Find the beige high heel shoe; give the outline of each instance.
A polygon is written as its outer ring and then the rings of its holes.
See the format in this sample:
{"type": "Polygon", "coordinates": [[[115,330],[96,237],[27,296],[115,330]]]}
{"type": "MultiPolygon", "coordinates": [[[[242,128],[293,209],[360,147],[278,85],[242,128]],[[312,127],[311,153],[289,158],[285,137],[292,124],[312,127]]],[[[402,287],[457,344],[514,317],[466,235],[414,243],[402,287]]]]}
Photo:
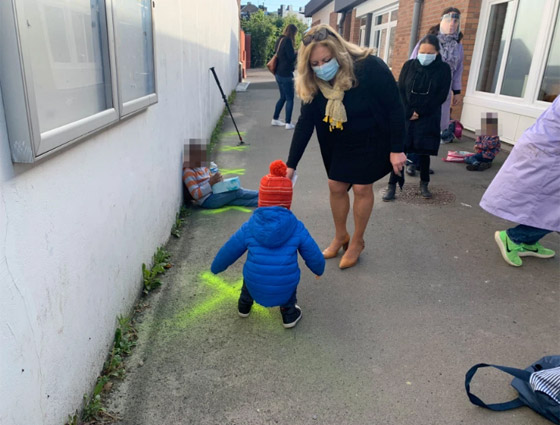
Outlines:
{"type": "Polygon", "coordinates": [[[346,251],[340,261],[339,266],[340,269],[344,269],[352,267],[356,265],[359,259],[361,253],[364,249],[365,247],[365,243],[362,243],[362,247],[361,248],[357,254],[357,256],[353,257],[349,255],[349,251],[346,251]]]}
{"type": "Polygon", "coordinates": [[[325,259],[335,258],[342,247],[345,251],[349,248],[348,247],[350,240],[350,236],[348,233],[343,243],[339,244],[335,237],[330,245],[322,252],[325,259]],[[334,248],[333,246],[334,243],[334,248]]]}

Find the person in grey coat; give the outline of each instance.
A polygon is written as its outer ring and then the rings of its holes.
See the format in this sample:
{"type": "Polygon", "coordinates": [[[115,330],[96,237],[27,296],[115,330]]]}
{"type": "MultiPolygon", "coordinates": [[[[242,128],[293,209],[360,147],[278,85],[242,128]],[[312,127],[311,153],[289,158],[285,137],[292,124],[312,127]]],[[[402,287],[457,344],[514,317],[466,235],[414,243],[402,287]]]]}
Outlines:
{"type": "Polygon", "coordinates": [[[538,241],[552,231],[560,232],[560,97],[556,97],[552,104],[521,137],[515,145],[506,161],[484,194],[480,206],[491,214],[519,224],[517,227],[495,232],[495,240],[505,261],[512,266],[522,266],[522,261],[520,257],[529,256],[540,258],[552,258],[555,252],[542,246],[538,241]]]}

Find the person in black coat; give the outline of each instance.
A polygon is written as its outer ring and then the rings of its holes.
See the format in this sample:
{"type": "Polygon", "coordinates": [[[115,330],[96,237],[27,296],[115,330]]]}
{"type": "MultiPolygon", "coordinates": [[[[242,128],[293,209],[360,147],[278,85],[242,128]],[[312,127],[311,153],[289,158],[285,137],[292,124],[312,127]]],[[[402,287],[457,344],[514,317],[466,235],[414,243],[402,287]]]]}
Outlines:
{"type": "Polygon", "coordinates": [[[349,43],[327,25],[318,25],[310,29],[304,37],[298,55],[296,90],[302,101],[301,114],[296,125],[287,162],[288,167],[288,177],[291,178],[315,129],[324,165],[329,180],[330,204],[335,226],[335,236],[331,243],[323,252],[324,258],[335,258],[341,248],[347,249],[338,265],[342,269],[355,266],[365,245],[364,234],[371,214],[374,199],[372,184],[394,169],[398,173],[405,164],[404,145],[404,114],[395,79],[386,64],[380,59],[371,55],[371,51],[349,43]],[[351,239],[346,226],[347,218],[350,208],[350,200],[348,192],[351,187],[354,194],[353,210],[354,222],[354,233],[351,239]]]}
{"type": "MultiPolygon", "coordinates": [[[[437,37],[433,35],[427,35],[420,42],[418,57],[410,60],[405,63],[400,73],[398,85],[401,98],[404,106],[406,123],[405,152],[418,154],[420,165],[420,191],[423,198],[430,199],[432,195],[428,188],[430,177],[429,173],[430,155],[437,155],[440,144],[440,132],[441,106],[446,100],[451,86],[451,70],[448,64],[443,62],[439,53],[440,47],[437,37]]],[[[388,188],[383,198],[384,201],[394,200],[398,177],[395,173],[391,173],[388,188]]]]}
{"type": "Polygon", "coordinates": [[[271,123],[272,126],[282,126],[289,130],[296,128],[291,122],[294,99],[294,81],[293,72],[295,67],[296,53],[294,49],[295,37],[297,33],[297,27],[293,24],[288,24],[284,30],[282,35],[277,41],[275,45],[275,49],[277,57],[277,64],[275,76],[280,92],[280,97],[276,104],[274,114],[271,123]],[[285,103],[286,107],[285,114],[285,123],[278,119],[285,103]]]}

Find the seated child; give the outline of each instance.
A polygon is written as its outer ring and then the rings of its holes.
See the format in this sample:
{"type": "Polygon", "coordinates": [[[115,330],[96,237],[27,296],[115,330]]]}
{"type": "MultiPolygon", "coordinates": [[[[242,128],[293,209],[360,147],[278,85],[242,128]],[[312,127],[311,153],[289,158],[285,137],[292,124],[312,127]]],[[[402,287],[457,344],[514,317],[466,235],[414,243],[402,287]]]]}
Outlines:
{"type": "Polygon", "coordinates": [[[212,193],[212,186],[223,180],[222,175],[218,172],[212,175],[206,164],[206,150],[205,145],[198,143],[188,144],[188,156],[185,154],[185,161],[183,164],[183,181],[192,199],[200,206],[204,208],[218,208],[229,205],[238,206],[256,207],[258,203],[258,191],[249,190],[242,188],[236,190],[220,193],[212,193]]]}
{"type": "Polygon", "coordinates": [[[323,274],[325,266],[323,254],[303,224],[290,210],[292,198],[292,181],[286,177],[287,167],[283,161],[277,160],[270,163],[270,174],[263,177],[260,184],[258,208],[252,215],[218,252],[211,266],[211,271],[216,274],[225,270],[248,250],[248,255],[243,270],[244,279],[238,304],[238,314],[242,317],[248,317],[254,301],[266,307],[280,306],[284,329],[294,327],[302,317],[301,309],[296,303],[296,291],[300,276],[300,270],[298,264],[298,251],[311,271],[319,276],[323,274]]]}
{"type": "Polygon", "coordinates": [[[490,168],[493,160],[497,153],[499,153],[501,146],[500,140],[498,135],[498,122],[497,113],[483,113],[481,118],[482,124],[480,133],[476,139],[474,149],[476,154],[465,158],[465,163],[467,163],[467,170],[472,171],[482,171],[490,168]]]}

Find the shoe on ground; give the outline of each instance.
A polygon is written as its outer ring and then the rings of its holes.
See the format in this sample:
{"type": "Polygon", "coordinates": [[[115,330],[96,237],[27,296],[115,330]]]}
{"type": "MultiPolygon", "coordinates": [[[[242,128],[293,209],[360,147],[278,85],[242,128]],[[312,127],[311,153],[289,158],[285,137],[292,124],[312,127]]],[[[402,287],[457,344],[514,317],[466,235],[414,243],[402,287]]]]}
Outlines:
{"type": "Polygon", "coordinates": [[[423,199],[431,199],[433,196],[431,192],[429,191],[428,186],[429,183],[427,182],[421,181],[419,186],[420,188],[420,193],[423,199]]]}
{"type": "Polygon", "coordinates": [[[302,316],[301,308],[297,304],[293,307],[289,308],[280,308],[282,316],[283,323],[283,327],[288,329],[295,327],[297,323],[298,323],[302,316]]]}
{"type": "Polygon", "coordinates": [[[478,171],[483,171],[490,168],[492,164],[491,162],[481,162],[479,166],[478,171]]]}
{"type": "Polygon", "coordinates": [[[488,169],[491,167],[491,163],[487,162],[480,162],[476,161],[471,164],[467,165],[467,170],[472,171],[483,171],[488,169]]]}
{"type": "Polygon", "coordinates": [[[245,318],[249,316],[252,306],[252,304],[246,304],[239,301],[238,304],[238,313],[240,317],[245,318]]]}
{"type": "Polygon", "coordinates": [[[274,126],[285,126],[285,123],[279,120],[273,119],[272,118],[271,125],[274,126]]]}
{"type": "Polygon", "coordinates": [[[479,171],[480,167],[482,163],[476,161],[472,163],[471,163],[466,166],[466,169],[469,171],[479,171]]]}
{"type": "Polygon", "coordinates": [[[506,231],[495,231],[495,240],[505,261],[509,264],[513,266],[518,267],[522,265],[522,261],[519,254],[523,249],[522,245],[514,243],[508,236],[506,231]]]}
{"type": "Polygon", "coordinates": [[[415,176],[416,174],[416,166],[413,164],[408,164],[406,167],[406,173],[411,176],[415,176]]]}
{"type": "Polygon", "coordinates": [[[395,199],[396,185],[397,184],[393,184],[389,183],[387,188],[382,198],[382,199],[384,202],[388,202],[393,200],[395,199]]]}
{"type": "Polygon", "coordinates": [[[555,256],[555,251],[544,247],[540,243],[530,244],[532,245],[521,243],[522,250],[518,253],[520,257],[529,256],[540,258],[551,258],[555,256]]]}
{"type": "Polygon", "coordinates": [[[285,125],[285,129],[289,130],[293,130],[295,127],[295,125],[291,123],[286,123],[285,125]]]}

